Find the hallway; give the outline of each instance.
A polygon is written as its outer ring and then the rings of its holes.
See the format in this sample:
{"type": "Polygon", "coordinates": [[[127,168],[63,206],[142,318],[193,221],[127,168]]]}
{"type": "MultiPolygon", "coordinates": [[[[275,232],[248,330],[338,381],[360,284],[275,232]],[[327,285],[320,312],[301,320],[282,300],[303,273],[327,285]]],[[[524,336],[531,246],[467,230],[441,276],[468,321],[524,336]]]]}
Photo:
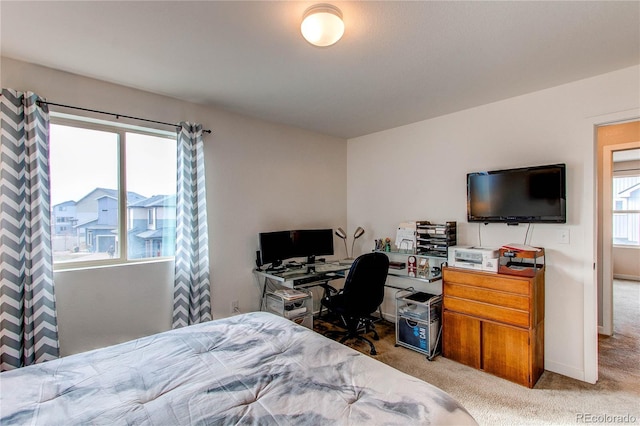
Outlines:
{"type": "Polygon", "coordinates": [[[599,381],[609,379],[619,383],[640,383],[640,282],[627,280],[614,279],[613,287],[614,303],[614,332],[612,336],[599,335],[599,381]]]}

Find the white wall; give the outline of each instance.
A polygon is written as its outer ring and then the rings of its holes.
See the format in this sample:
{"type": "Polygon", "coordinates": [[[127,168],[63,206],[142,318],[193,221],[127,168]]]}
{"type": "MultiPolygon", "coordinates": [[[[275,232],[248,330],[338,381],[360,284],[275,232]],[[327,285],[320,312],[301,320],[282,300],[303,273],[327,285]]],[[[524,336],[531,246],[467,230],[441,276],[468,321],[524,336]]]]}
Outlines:
{"type": "MultiPolygon", "coordinates": [[[[466,223],[466,176],[469,172],[554,163],[567,163],[567,224],[537,224],[532,227],[531,245],[546,247],[546,266],[545,368],[580,380],[595,381],[597,341],[594,262],[595,258],[594,209],[595,162],[594,124],[610,120],[613,113],[617,118],[631,118],[639,115],[639,70],[637,66],[600,76],[393,129],[349,140],[347,169],[348,223],[352,226],[361,225],[368,230],[363,242],[365,249],[372,248],[374,238],[394,237],[396,225],[403,220],[458,221],[458,244],[479,244],[479,234],[483,246],[500,246],[505,243],[524,242],[526,226],[508,227],[503,224],[478,225],[466,223]],[[570,244],[560,244],[557,237],[560,229],[570,230],[570,244]]],[[[384,304],[387,314],[394,305],[384,304]]]]}
{"type": "MultiPolygon", "coordinates": [[[[230,315],[231,300],[238,300],[241,312],[259,309],[259,293],[257,281],[253,275],[259,232],[302,227],[344,227],[346,222],[346,140],[335,138],[232,114],[219,109],[198,105],[18,61],[2,58],[1,68],[2,86],[24,91],[30,90],[52,102],[67,104],[167,122],[191,121],[201,123],[214,133],[205,136],[206,176],[211,267],[212,311],[215,318],[230,315]]],[[[72,271],[56,274],[57,301],[60,311],[59,329],[62,354],[69,354],[170,328],[171,296],[167,296],[167,287],[172,269],[163,263],[141,266],[128,266],[117,273],[72,271]],[[156,297],[147,297],[156,291],[156,297]]],[[[78,111],[59,109],[63,112],[78,114],[78,111]]]]}
{"type": "Polygon", "coordinates": [[[126,341],[167,330],[171,327],[172,320],[170,307],[173,301],[173,278],[174,262],[167,260],[140,264],[55,272],[54,277],[61,357],[67,355],[126,341]]]}

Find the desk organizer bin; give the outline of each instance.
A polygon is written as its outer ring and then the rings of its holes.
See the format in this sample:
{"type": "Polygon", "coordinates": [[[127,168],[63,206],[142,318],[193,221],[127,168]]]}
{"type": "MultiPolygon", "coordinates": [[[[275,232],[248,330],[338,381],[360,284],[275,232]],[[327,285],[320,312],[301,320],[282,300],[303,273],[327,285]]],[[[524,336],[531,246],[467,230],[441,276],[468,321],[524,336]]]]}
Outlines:
{"type": "Polygon", "coordinates": [[[416,254],[422,254],[437,257],[447,258],[448,254],[448,247],[457,245],[457,225],[455,221],[449,221],[442,224],[433,224],[428,221],[420,221],[416,223],[416,254]]]}
{"type": "Polygon", "coordinates": [[[306,315],[290,319],[297,324],[298,324],[310,329],[313,329],[313,316],[311,315],[306,315]]]}
{"type": "Polygon", "coordinates": [[[499,264],[498,273],[503,274],[527,277],[535,277],[538,272],[544,268],[544,260],[545,252],[543,248],[531,247],[528,249],[513,248],[509,246],[504,246],[499,249],[499,264]]]}

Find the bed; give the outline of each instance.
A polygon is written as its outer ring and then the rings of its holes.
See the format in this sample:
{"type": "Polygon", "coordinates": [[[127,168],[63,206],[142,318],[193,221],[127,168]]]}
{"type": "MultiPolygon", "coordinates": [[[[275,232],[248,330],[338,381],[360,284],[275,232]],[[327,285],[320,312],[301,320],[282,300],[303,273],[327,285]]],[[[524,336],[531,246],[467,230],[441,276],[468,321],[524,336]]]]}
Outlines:
{"type": "Polygon", "coordinates": [[[467,411],[445,392],[419,379],[412,377],[290,321],[266,312],[254,312],[165,332],[109,347],[70,356],[0,374],[0,425],[41,425],[103,424],[200,425],[207,424],[304,425],[348,424],[352,425],[477,424],[467,411]]]}

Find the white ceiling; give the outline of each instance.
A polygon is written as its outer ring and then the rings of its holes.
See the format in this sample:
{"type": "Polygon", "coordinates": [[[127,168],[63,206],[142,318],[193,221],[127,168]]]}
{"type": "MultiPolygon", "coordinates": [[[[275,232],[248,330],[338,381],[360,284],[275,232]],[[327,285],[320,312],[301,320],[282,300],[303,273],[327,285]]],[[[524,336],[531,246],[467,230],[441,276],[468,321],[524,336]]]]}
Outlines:
{"type": "MultiPolygon", "coordinates": [[[[483,2],[445,1],[331,2],[343,11],[346,30],[342,40],[327,49],[310,46],[298,32],[301,16],[313,2],[275,1],[161,1],[61,1],[1,1],[1,55],[194,102],[218,107],[238,113],[345,138],[367,134],[616,70],[640,63],[640,1],[513,1],[483,2]]],[[[81,105],[93,109],[100,105],[81,105]]]]}

